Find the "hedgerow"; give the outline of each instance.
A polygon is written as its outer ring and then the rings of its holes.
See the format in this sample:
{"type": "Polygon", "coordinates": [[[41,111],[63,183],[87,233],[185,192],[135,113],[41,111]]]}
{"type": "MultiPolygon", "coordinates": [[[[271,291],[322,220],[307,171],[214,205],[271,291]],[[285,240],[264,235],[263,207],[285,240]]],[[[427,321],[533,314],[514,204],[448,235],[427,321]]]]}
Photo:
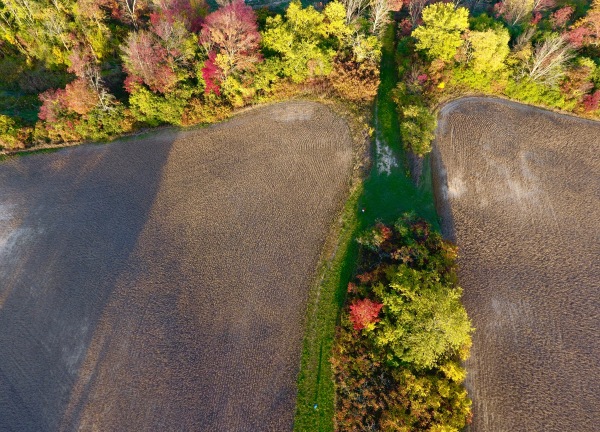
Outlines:
{"type": "Polygon", "coordinates": [[[425,222],[405,213],[393,226],[378,224],[357,238],[361,246],[359,272],[354,282],[349,283],[346,303],[337,332],[332,361],[335,375],[337,404],[335,421],[337,430],[458,431],[470,422],[470,400],[461,384],[466,375],[460,363],[468,357],[472,327],[460,300],[462,291],[457,284],[456,267],[457,247],[445,240],[425,222]]]}

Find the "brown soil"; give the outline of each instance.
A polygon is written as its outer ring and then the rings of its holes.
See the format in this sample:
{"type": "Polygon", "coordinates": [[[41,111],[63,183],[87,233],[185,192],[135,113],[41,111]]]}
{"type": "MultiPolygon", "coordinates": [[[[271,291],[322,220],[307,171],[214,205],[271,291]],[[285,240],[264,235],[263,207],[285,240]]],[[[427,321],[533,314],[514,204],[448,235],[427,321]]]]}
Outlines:
{"type": "Polygon", "coordinates": [[[481,98],[468,98],[449,103],[441,111],[434,160],[438,198],[445,234],[456,239],[460,249],[460,280],[464,290],[463,301],[476,328],[471,357],[466,363],[468,374],[466,384],[473,401],[473,431],[597,431],[600,424],[600,158],[600,124],[504,101],[481,98]]]}
{"type": "Polygon", "coordinates": [[[322,105],[306,102],[293,102],[252,110],[228,122],[201,130],[181,132],[168,131],[105,146],[84,146],[51,154],[16,158],[0,165],[0,420],[0,430],[130,430],[283,431],[292,429],[296,386],[307,292],[323,240],[346,192],[352,164],[352,143],[346,123],[322,105]]]}

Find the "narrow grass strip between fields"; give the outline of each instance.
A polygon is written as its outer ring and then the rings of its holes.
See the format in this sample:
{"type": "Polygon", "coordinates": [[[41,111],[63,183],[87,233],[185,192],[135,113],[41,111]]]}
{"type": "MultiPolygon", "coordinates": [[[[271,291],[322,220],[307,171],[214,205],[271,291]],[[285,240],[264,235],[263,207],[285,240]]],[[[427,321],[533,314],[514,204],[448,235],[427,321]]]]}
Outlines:
{"type": "Polygon", "coordinates": [[[298,384],[298,390],[294,430],[300,432],[327,432],[335,430],[333,421],[335,397],[334,381],[330,361],[338,317],[345,300],[347,285],[355,270],[358,253],[358,245],[355,240],[357,233],[379,220],[386,222],[394,221],[407,211],[413,211],[438,229],[439,225],[434,203],[431,176],[428,161],[424,165],[423,175],[419,187],[415,187],[409,173],[401,141],[395,105],[391,93],[398,81],[395,57],[395,25],[390,25],[383,37],[383,52],[381,66],[381,81],[374,111],[375,137],[390,148],[397,164],[389,173],[378,171],[377,166],[380,155],[373,150],[373,166],[369,177],[350,196],[344,205],[336,250],[332,259],[323,263],[318,271],[319,281],[309,295],[308,311],[298,384]]]}

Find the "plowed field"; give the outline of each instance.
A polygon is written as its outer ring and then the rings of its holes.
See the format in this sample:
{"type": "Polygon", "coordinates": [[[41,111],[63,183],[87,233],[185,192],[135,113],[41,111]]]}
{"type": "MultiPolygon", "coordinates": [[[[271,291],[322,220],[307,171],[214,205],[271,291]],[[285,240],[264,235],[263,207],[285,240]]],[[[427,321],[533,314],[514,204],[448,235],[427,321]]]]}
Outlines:
{"type": "Polygon", "coordinates": [[[346,123],[322,105],[296,101],[249,111],[226,123],[199,130],[180,132],[168,131],[102,146],[87,145],[54,153],[13,159],[0,164],[0,430],[197,431],[284,431],[292,428],[305,306],[309,287],[324,239],[346,193],[352,162],[352,142],[346,123]]]}
{"type": "Polygon", "coordinates": [[[600,424],[600,124],[503,101],[469,97],[446,105],[441,112],[434,161],[436,166],[438,202],[446,235],[455,238],[461,251],[459,276],[464,292],[463,301],[476,329],[471,357],[466,364],[468,375],[466,384],[474,403],[472,431],[506,432],[513,431],[599,431],[600,424]]]}

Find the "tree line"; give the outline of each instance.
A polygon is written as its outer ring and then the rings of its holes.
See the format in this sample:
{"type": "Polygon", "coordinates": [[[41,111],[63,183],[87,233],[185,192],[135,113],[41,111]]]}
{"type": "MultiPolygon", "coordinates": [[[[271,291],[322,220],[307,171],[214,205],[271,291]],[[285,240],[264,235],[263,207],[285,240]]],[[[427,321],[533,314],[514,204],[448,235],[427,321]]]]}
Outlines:
{"type": "Polygon", "coordinates": [[[6,0],[0,4],[0,89],[4,97],[0,105],[0,144],[6,148],[18,148],[38,143],[106,139],[137,127],[163,124],[186,125],[214,122],[227,117],[232,109],[267,99],[302,83],[328,80],[328,85],[344,97],[355,100],[372,98],[377,87],[380,46],[378,35],[388,21],[392,3],[387,0],[362,1],[358,6],[353,1],[331,2],[317,9],[293,1],[281,15],[266,9],[254,10],[241,0],[224,0],[213,10],[202,0],[6,0]]]}

